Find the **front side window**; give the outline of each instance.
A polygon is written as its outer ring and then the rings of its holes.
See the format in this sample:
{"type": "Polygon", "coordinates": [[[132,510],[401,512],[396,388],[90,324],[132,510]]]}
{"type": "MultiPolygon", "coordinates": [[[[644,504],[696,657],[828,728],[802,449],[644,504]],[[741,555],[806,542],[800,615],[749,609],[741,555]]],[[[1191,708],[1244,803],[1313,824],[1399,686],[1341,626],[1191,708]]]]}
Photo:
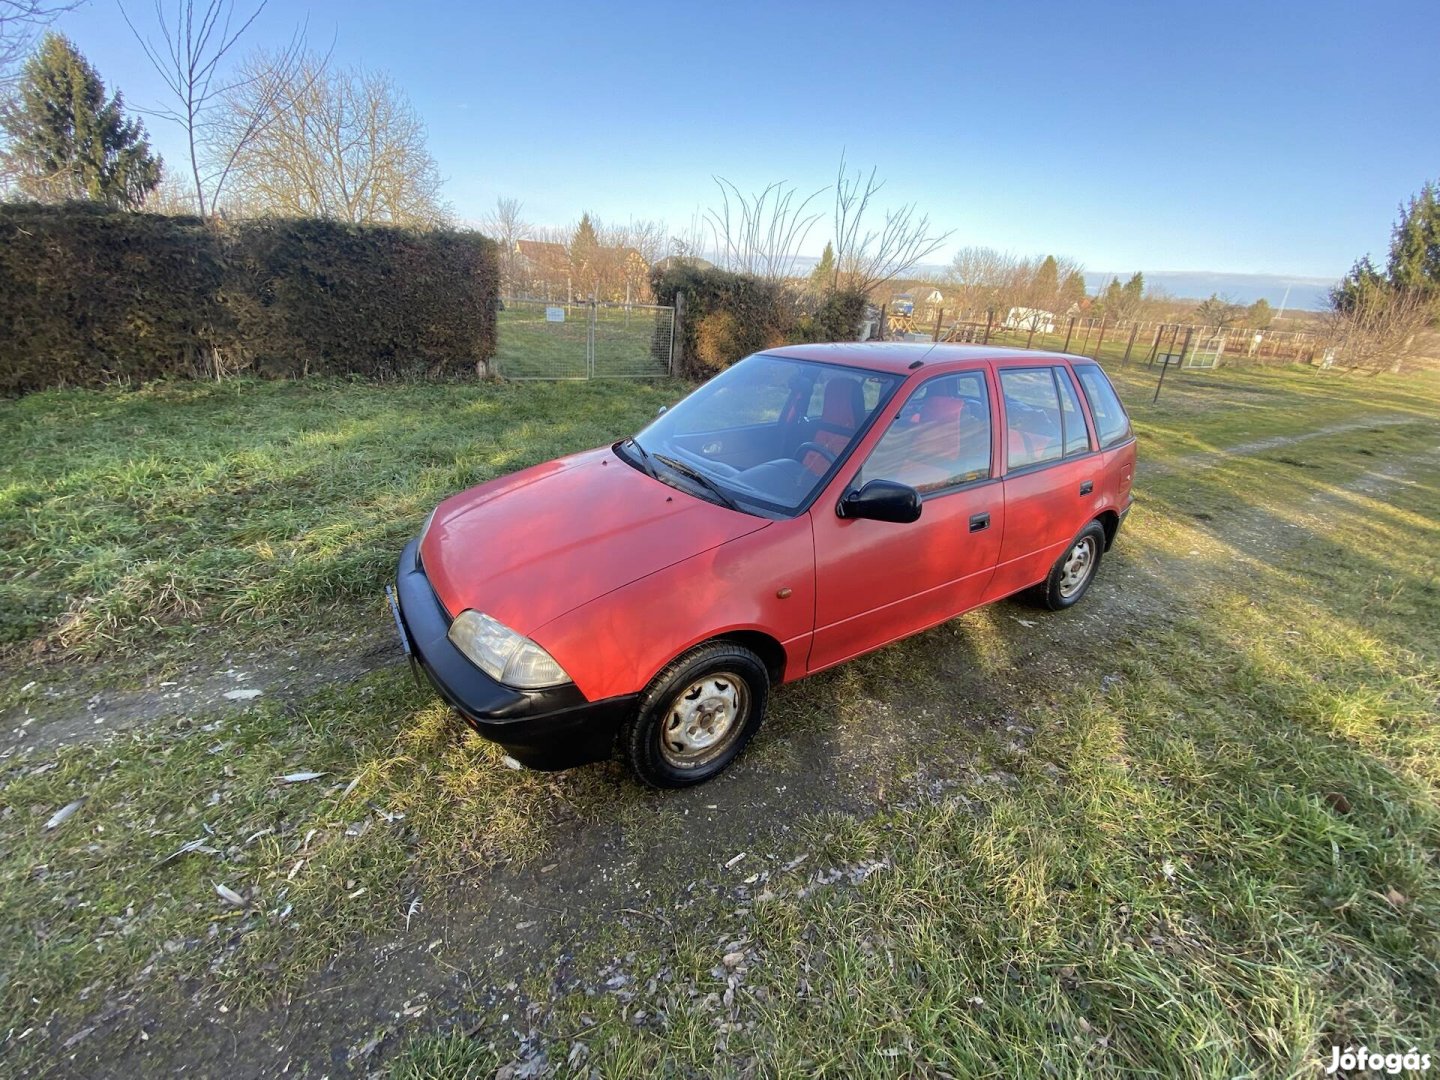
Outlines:
{"type": "Polygon", "coordinates": [[[876,411],[887,402],[901,380],[898,375],[759,353],[737,363],[690,394],[636,436],[617,445],[617,452],[627,463],[699,496],[749,512],[786,515],[804,506],[847,453],[876,411]]]}
{"type": "Polygon", "coordinates": [[[856,479],[856,487],[875,479],[894,480],[926,494],[991,476],[991,424],[986,382],[983,372],[973,371],[933,378],[916,389],[870,455],[856,479]]]}
{"type": "Polygon", "coordinates": [[[1077,365],[1074,369],[1088,402],[1102,449],[1107,449],[1126,441],[1132,436],[1132,428],[1128,417],[1107,377],[1097,365],[1077,365]]]}

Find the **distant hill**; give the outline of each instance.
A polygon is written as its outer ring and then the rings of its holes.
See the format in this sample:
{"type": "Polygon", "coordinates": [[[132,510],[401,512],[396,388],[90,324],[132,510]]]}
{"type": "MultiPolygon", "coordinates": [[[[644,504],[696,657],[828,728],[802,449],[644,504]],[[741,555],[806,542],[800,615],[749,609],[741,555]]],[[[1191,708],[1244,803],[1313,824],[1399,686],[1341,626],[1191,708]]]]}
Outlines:
{"type": "MultiPolygon", "coordinates": [[[[1283,302],[1288,309],[1317,311],[1326,308],[1328,291],[1337,281],[1322,278],[1198,271],[1146,271],[1143,275],[1147,285],[1158,285],[1176,297],[1203,299],[1214,293],[1224,295],[1238,303],[1249,304],[1263,297],[1277,310],[1283,302]]],[[[1093,293],[1104,288],[1114,276],[1123,282],[1130,276],[1130,272],[1114,273],[1087,271],[1085,277],[1088,289],[1093,293]]]]}
{"type": "MultiPolygon", "coordinates": [[[[1327,307],[1328,290],[1338,281],[1324,278],[1208,271],[1154,271],[1143,270],[1146,285],[1158,285],[1178,299],[1185,298],[1204,299],[1215,293],[1247,305],[1262,297],[1278,310],[1283,303],[1288,311],[1321,311],[1327,307]]],[[[1086,287],[1092,295],[1106,287],[1112,277],[1117,277],[1124,283],[1133,271],[1119,272],[1085,271],[1086,287]]],[[[922,264],[916,268],[913,278],[943,279],[949,266],[941,264],[922,264]]],[[[807,275],[819,260],[813,256],[796,256],[793,271],[796,276],[807,275]]]]}

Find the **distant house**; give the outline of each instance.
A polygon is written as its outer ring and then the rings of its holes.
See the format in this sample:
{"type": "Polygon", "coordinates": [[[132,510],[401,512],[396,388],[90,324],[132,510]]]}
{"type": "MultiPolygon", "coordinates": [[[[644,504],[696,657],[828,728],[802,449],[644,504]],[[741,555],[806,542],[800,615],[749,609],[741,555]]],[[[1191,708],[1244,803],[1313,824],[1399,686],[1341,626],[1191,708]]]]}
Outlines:
{"type": "Polygon", "coordinates": [[[514,243],[518,275],[533,280],[563,281],[570,268],[570,259],[564,245],[559,243],[522,239],[514,243]]]}
{"type": "Polygon", "coordinates": [[[937,319],[943,309],[945,298],[941,291],[932,287],[923,287],[915,292],[915,309],[922,319],[927,322],[937,319]]]}
{"type": "Polygon", "coordinates": [[[1011,307],[1002,325],[1004,329],[1051,334],[1055,332],[1055,313],[1045,310],[1026,307],[1011,307]]]}

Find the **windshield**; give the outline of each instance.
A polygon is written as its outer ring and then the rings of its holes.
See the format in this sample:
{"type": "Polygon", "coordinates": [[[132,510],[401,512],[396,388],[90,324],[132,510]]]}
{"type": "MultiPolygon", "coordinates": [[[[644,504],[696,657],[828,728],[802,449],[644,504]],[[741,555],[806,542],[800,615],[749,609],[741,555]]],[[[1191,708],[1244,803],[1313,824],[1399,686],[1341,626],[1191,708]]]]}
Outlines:
{"type": "Polygon", "coordinates": [[[835,365],[757,354],[737,363],[689,395],[632,439],[618,445],[623,457],[634,466],[694,491],[698,496],[751,512],[790,513],[805,505],[848,452],[853,442],[901,381],[898,376],[835,365]]]}

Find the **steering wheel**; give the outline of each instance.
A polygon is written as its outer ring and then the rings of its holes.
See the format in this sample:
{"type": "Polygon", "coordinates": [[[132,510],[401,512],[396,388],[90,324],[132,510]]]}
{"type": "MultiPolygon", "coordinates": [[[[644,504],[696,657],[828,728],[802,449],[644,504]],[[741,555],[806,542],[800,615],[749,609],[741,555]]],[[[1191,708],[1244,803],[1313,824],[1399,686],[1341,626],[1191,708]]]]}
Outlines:
{"type": "Polygon", "coordinates": [[[802,462],[806,453],[812,451],[818,453],[825,459],[827,464],[833,464],[837,459],[837,454],[822,446],[812,441],[807,441],[800,444],[793,455],[795,460],[802,462]]]}

